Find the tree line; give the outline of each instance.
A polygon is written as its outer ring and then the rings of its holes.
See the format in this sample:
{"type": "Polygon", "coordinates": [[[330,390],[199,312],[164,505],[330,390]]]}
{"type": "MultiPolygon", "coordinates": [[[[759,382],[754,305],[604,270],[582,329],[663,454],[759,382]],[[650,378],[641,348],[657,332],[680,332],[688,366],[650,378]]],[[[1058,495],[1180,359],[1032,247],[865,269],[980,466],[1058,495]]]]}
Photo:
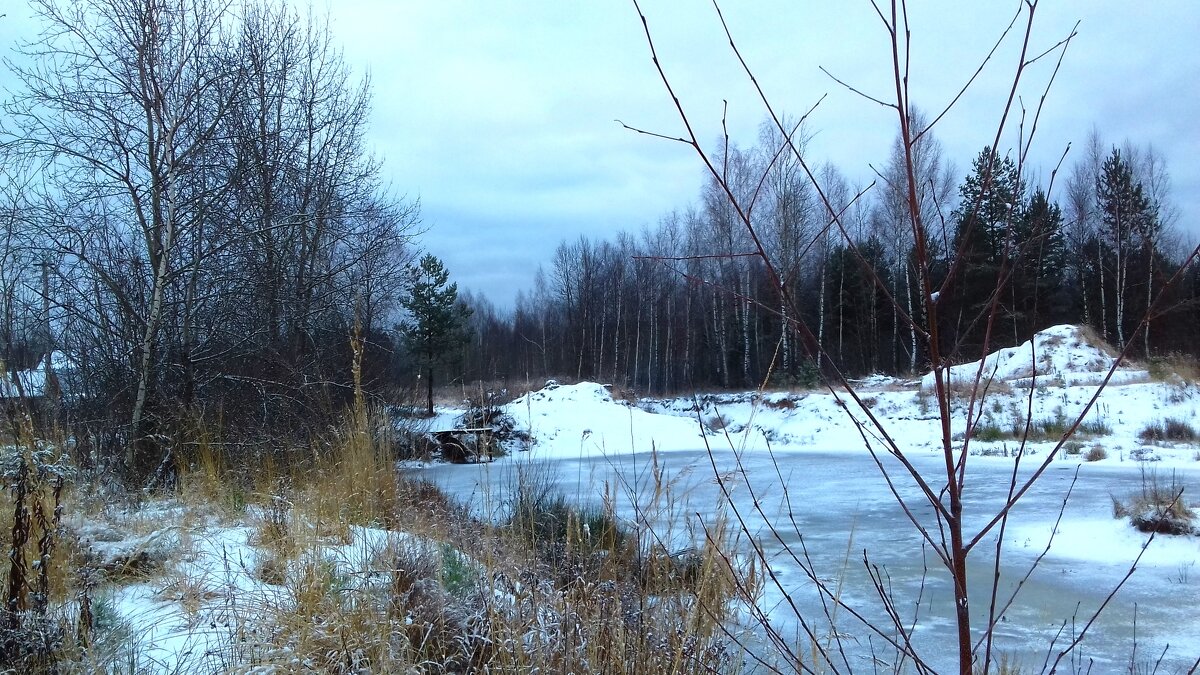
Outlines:
{"type": "MultiPolygon", "coordinates": [[[[901,141],[868,185],[853,186],[834,165],[807,175],[787,144],[805,153],[805,127],[787,137],[767,123],[753,146],[726,145],[718,160],[724,180],[708,179],[695,203],[661,218],[655,226],[600,241],[584,237],[561,243],[548,267],[538,270],[533,289],[519,294],[512,312],[499,312],[481,297],[471,297],[475,338],[462,352],[468,378],[515,379],[561,375],[620,383],[647,395],[700,388],[809,384],[831,367],[856,377],[873,373],[914,374],[930,367],[918,333],[925,305],[916,281],[927,271],[938,293],[940,351],[961,362],[1029,339],[1036,331],[1058,323],[1085,323],[1123,349],[1148,311],[1149,325],[1130,349],[1140,358],[1174,352],[1199,354],[1189,335],[1200,319],[1200,273],[1186,269],[1156,306],[1151,304],[1181,267],[1180,243],[1165,163],[1152,148],[1106,145],[1096,131],[1059,184],[1034,182],[1020,158],[984,147],[959,176],[933,133],[919,133],[913,148],[917,208],[930,252],[916,256],[901,141]],[[783,278],[778,286],[768,276],[721,183],[745,206],[766,251],[783,278]],[[801,341],[793,327],[797,317],[813,329],[813,342],[801,341]]],[[[913,112],[913,128],[924,131],[927,121],[913,112]]]]}

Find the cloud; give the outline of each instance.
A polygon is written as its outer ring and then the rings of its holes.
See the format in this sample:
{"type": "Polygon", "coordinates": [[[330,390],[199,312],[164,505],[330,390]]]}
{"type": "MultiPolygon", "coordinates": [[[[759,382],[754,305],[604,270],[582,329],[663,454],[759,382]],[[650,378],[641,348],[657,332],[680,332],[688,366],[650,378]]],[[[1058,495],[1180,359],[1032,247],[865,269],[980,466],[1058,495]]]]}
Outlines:
{"type": "MultiPolygon", "coordinates": [[[[687,146],[626,131],[616,121],[675,137],[686,132],[651,60],[642,26],[630,3],[529,0],[518,2],[348,0],[329,4],[333,32],[352,68],[370,73],[375,99],[369,146],[384,160],[385,178],[397,192],[421,196],[428,232],[421,243],[445,259],[456,279],[504,304],[532,281],[537,264],[549,264],[558,242],[581,236],[610,237],[620,230],[635,230],[696,199],[704,177],[703,166],[687,146]]],[[[1183,229],[1200,234],[1200,135],[1195,130],[1200,94],[1194,85],[1200,54],[1193,46],[1200,3],[1098,1],[1040,5],[1029,54],[1041,53],[1080,24],[1042,112],[1030,161],[1044,182],[1069,143],[1080,149],[1094,125],[1111,141],[1154,145],[1167,159],[1183,229]]],[[[835,83],[819,66],[871,96],[894,97],[887,35],[869,3],[798,3],[786,0],[722,4],[731,31],[777,110],[797,116],[825,97],[811,117],[811,158],[834,163],[856,184],[872,180],[870,165],[882,165],[896,134],[896,114],[835,83]]],[[[726,130],[741,145],[753,144],[766,112],[726,41],[720,22],[706,0],[643,0],[659,56],[701,142],[714,149],[726,130]]],[[[954,98],[1012,17],[1019,3],[972,3],[938,0],[912,4],[912,101],[934,115],[954,98]]],[[[1022,44],[1010,38],[936,131],[960,172],[984,144],[991,144],[1022,44]]],[[[1057,57],[1052,55],[1029,67],[1000,148],[1016,148],[1023,104],[1026,135],[1057,57]]],[[[29,22],[0,20],[0,42],[31,31],[29,22]]]]}

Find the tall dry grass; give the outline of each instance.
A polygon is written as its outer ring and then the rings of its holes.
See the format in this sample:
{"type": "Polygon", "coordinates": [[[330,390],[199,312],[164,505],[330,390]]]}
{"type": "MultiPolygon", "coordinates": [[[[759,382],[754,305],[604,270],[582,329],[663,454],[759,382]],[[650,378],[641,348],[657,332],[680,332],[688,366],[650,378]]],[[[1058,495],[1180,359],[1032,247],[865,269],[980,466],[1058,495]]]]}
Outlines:
{"type": "MultiPolygon", "coordinates": [[[[610,493],[601,508],[580,506],[545,484],[529,481],[499,519],[478,517],[435,486],[398,473],[392,424],[382,410],[370,407],[360,389],[340,423],[305,447],[249,454],[224,442],[214,428],[198,418],[181,434],[178,475],[172,490],[87,510],[66,500],[61,482],[31,469],[36,453],[55,446],[23,435],[23,472],[4,484],[5,544],[19,543],[3,580],[20,614],[5,613],[3,667],[26,672],[223,672],[262,668],[298,672],[560,672],[649,673],[738,672],[743,657],[728,632],[730,602],[740,593],[726,531],[720,523],[692,535],[697,545],[683,552],[669,550],[671,523],[680,522],[670,486],[658,471],[654,489],[631,521],[618,517],[610,493]],[[97,569],[65,532],[71,528],[137,540],[158,529],[170,532],[166,552],[149,564],[117,571],[97,569]],[[191,648],[165,653],[156,623],[179,623],[168,639],[191,648]],[[135,614],[123,600],[132,588],[155,601],[135,614]]],[[[362,347],[354,340],[356,375],[362,347]]]]}

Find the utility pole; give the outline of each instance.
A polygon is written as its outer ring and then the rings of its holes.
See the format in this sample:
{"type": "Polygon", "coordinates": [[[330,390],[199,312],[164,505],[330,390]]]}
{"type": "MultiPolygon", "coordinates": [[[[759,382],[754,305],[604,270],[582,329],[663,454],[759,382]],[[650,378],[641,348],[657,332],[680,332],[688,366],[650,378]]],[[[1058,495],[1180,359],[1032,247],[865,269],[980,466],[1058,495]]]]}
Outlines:
{"type": "Polygon", "coordinates": [[[52,370],[52,355],[53,348],[50,321],[50,309],[49,288],[50,268],[51,264],[49,260],[44,259],[37,265],[41,267],[42,277],[42,346],[44,350],[44,372],[47,384],[50,381],[52,370]]]}
{"type": "Polygon", "coordinates": [[[57,426],[60,419],[61,388],[57,376],[53,370],[53,359],[54,343],[52,335],[50,308],[50,293],[49,282],[52,263],[48,258],[44,258],[39,264],[42,274],[42,346],[44,350],[43,363],[43,377],[42,396],[47,405],[50,424],[57,426]]]}

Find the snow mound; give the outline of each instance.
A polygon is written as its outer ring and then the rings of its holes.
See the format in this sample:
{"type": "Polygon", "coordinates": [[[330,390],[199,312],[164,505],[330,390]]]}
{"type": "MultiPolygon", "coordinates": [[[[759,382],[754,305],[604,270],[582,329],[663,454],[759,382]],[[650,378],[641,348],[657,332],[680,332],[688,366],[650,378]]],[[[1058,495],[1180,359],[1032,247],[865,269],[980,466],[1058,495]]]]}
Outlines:
{"type": "Polygon", "coordinates": [[[541,458],[623,454],[656,450],[692,450],[704,447],[700,427],[695,419],[654,414],[613,400],[604,385],[591,382],[563,386],[551,380],[543,389],[526,394],[505,406],[504,411],[532,436],[534,454],[541,458]]]}
{"type": "MultiPolygon", "coordinates": [[[[1080,327],[1072,325],[1057,325],[1039,332],[1030,340],[1016,347],[1001,349],[986,356],[983,360],[982,376],[984,381],[1003,381],[1019,386],[1030,386],[1035,378],[1040,381],[1058,380],[1064,384],[1098,384],[1112,367],[1115,360],[1114,351],[1080,327]]],[[[949,386],[969,386],[979,372],[980,360],[947,368],[949,386]]],[[[1112,383],[1128,382],[1141,377],[1143,372],[1123,368],[1114,373],[1112,383]]],[[[934,373],[930,372],[921,379],[921,389],[928,391],[934,388],[934,373]]]]}

